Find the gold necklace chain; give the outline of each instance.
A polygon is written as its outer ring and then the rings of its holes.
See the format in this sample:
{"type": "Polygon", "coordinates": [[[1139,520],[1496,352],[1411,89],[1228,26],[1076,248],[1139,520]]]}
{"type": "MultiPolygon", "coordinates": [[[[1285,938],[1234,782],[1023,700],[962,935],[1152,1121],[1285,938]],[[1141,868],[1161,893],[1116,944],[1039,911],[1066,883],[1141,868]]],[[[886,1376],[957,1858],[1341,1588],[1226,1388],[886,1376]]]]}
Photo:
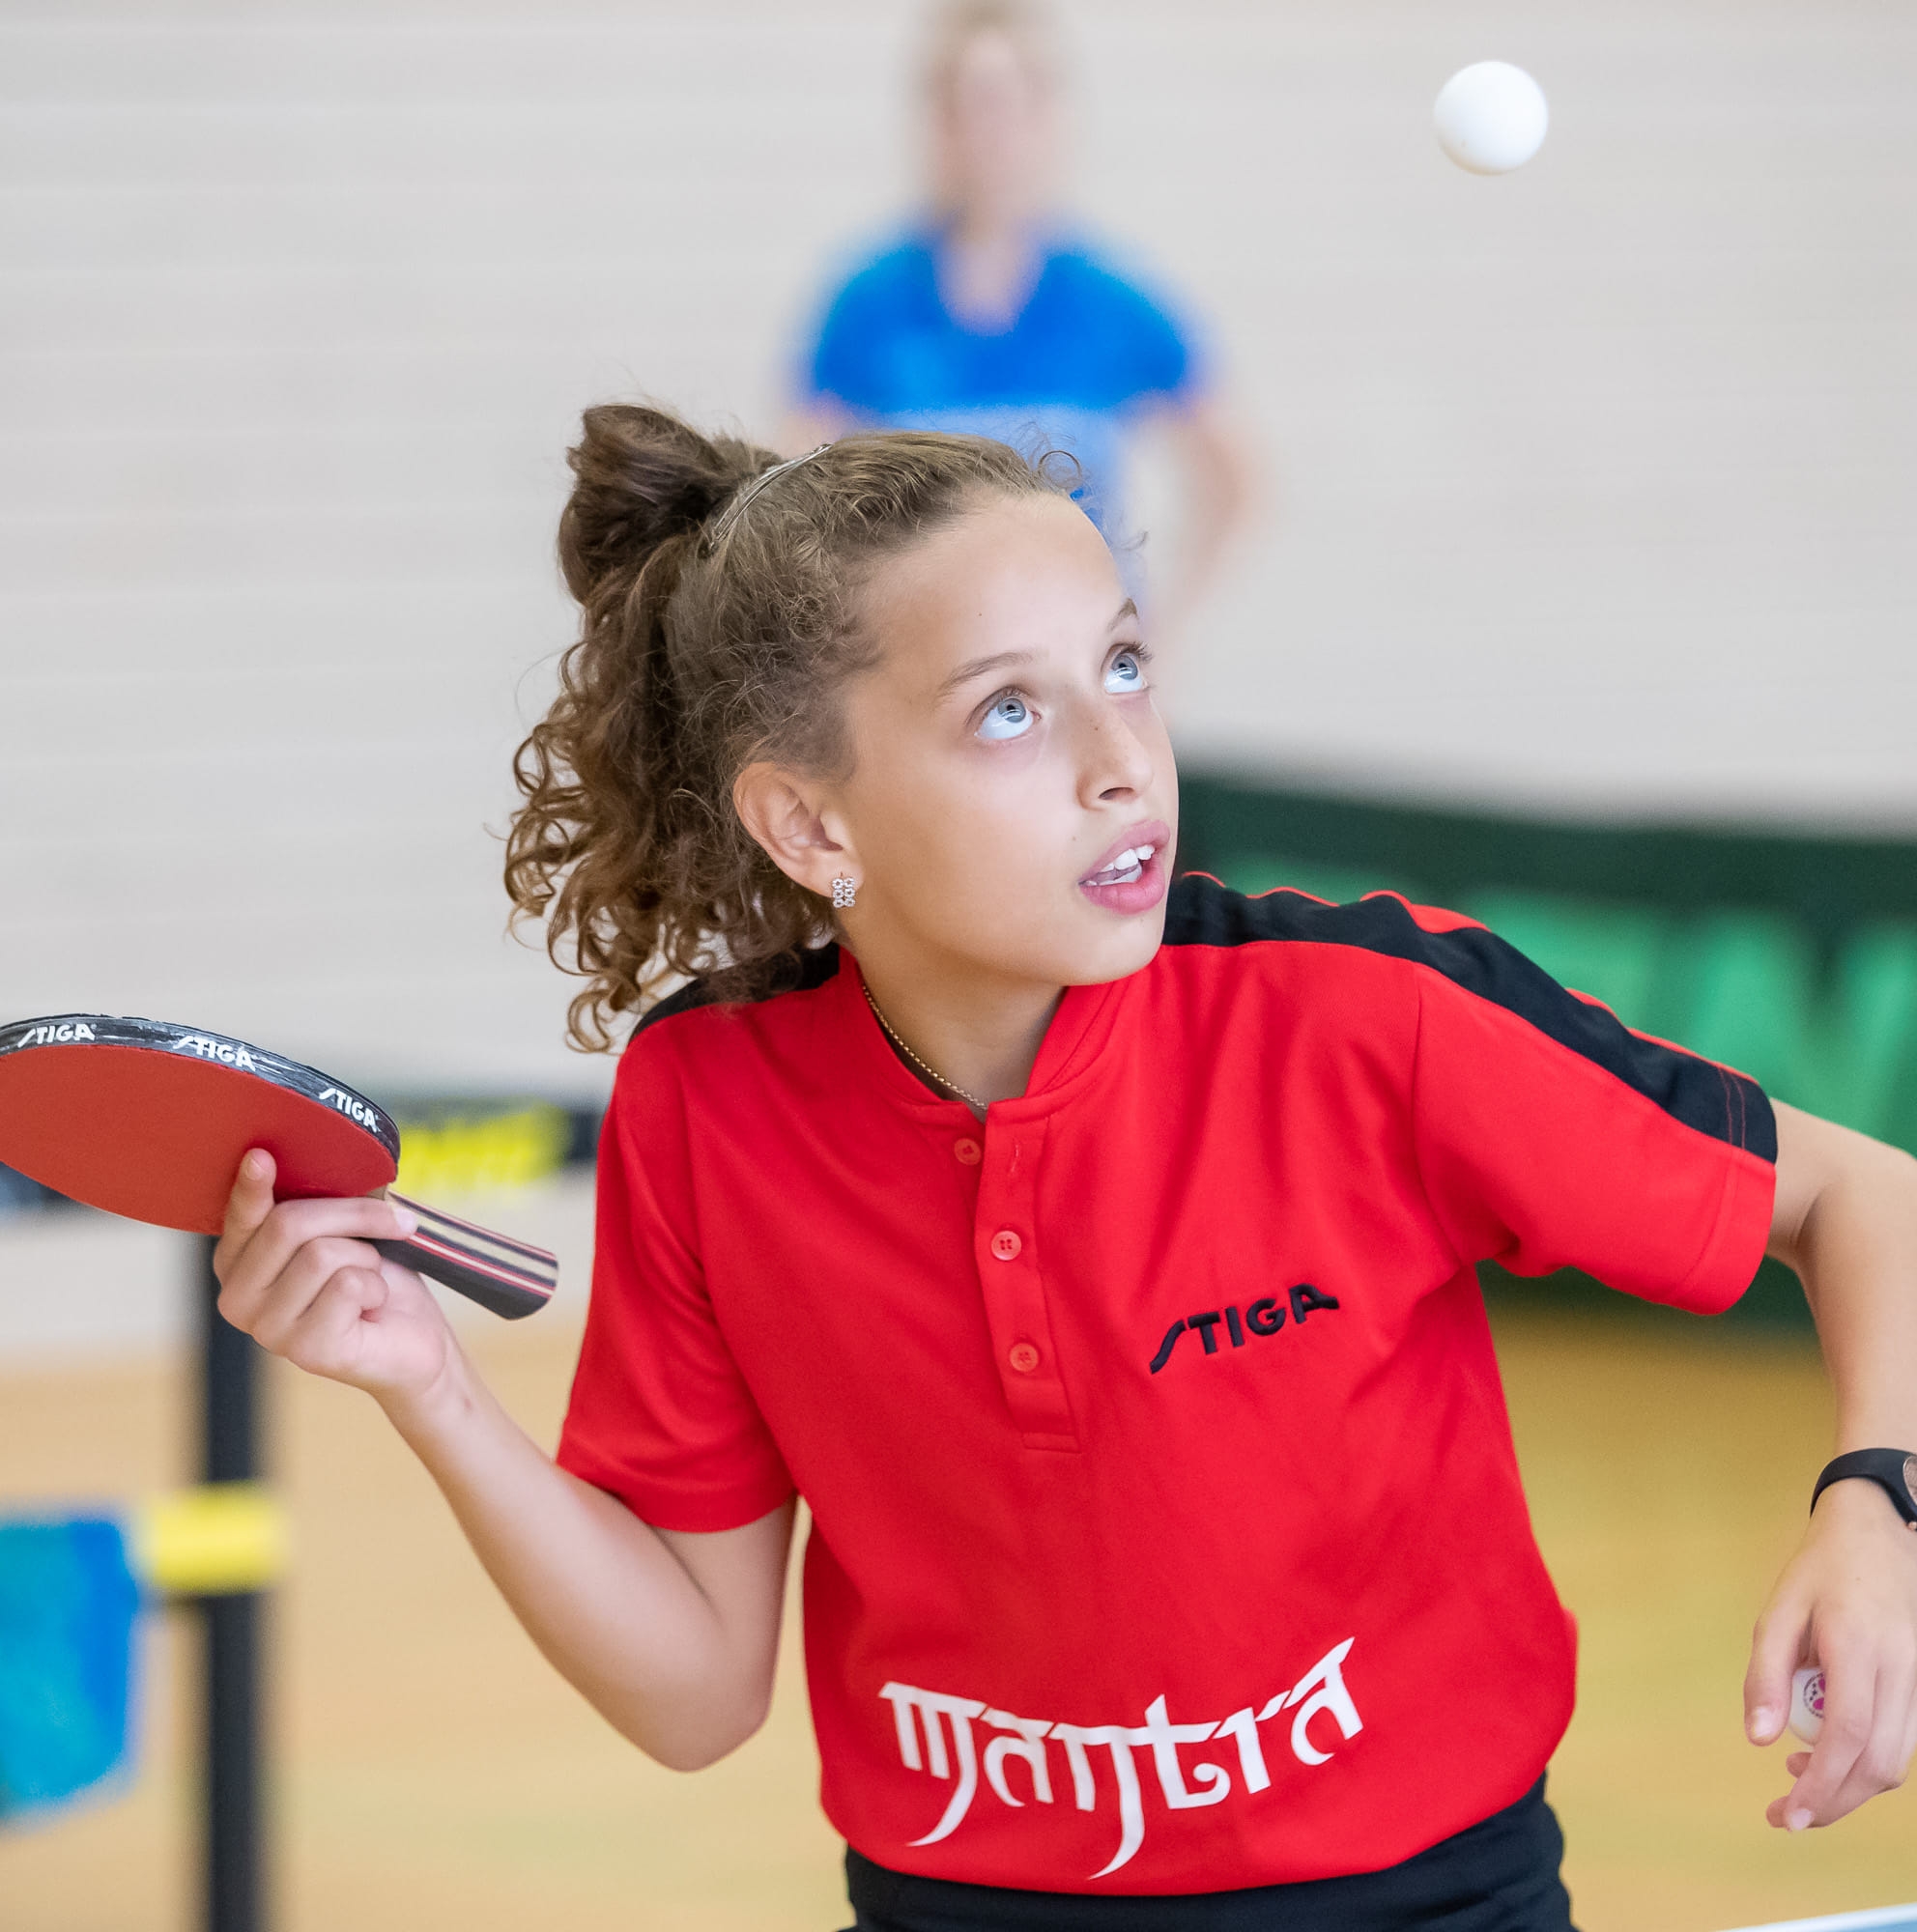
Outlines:
{"type": "Polygon", "coordinates": [[[987,1102],[975,1095],[936,1070],[921,1058],[899,1034],[880,1009],[869,987],[862,981],[862,988],[873,1012],[887,1037],[913,1065],[939,1086],[958,1095],[969,1105],[983,1113],[988,1106],[987,1102]]]}

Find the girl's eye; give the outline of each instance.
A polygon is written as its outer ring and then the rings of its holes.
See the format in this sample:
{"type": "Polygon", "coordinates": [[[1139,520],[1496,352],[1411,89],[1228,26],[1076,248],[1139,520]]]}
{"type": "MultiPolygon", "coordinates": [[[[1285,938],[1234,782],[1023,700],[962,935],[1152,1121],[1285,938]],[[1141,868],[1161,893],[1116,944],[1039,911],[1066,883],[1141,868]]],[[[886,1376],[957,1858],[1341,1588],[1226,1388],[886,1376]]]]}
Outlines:
{"type": "Polygon", "coordinates": [[[1030,728],[1032,717],[1025,700],[1016,695],[1007,694],[992,701],[976,734],[989,741],[1003,741],[1022,735],[1030,728]]]}
{"type": "Polygon", "coordinates": [[[1111,695],[1127,695],[1146,689],[1143,667],[1138,655],[1130,651],[1122,651],[1115,656],[1108,667],[1105,676],[1105,690],[1111,695]]]}

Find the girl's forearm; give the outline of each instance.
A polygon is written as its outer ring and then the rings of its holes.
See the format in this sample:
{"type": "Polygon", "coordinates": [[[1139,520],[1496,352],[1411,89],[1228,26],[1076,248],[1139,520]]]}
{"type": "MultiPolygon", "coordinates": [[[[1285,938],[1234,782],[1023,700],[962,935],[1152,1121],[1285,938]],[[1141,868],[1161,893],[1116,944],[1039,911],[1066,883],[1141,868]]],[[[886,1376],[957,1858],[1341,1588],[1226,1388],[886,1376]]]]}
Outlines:
{"type": "Polygon", "coordinates": [[[1838,1453],[1872,1446],[1917,1448],[1917,1162],[1896,1149],[1798,1114],[1789,1122],[1780,1119],[1782,1145],[1812,1140],[1819,1164],[1817,1183],[1784,1257],[1797,1269],[1814,1314],[1836,1399],[1838,1453]]]}
{"type": "Polygon", "coordinates": [[[455,1346],[440,1378],[426,1395],[380,1398],[390,1419],[442,1489],[484,1569],[544,1655],[614,1726],[650,1755],[675,1769],[695,1769],[720,1758],[758,1728],[770,1693],[790,1509],[740,1531],[690,1539],[673,1538],[644,1523],[618,1501],[559,1468],[513,1421],[455,1346]]]}

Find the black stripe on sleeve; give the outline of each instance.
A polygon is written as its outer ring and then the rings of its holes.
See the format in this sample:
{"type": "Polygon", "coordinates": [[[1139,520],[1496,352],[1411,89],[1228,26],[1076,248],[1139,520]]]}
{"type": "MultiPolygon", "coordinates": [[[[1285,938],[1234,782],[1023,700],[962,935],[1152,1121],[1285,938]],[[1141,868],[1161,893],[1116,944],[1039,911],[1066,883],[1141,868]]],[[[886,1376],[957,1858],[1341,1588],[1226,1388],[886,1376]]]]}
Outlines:
{"type": "MultiPolygon", "coordinates": [[[[793,991],[813,991],[832,980],[839,969],[839,947],[835,942],[819,948],[804,950],[782,958],[780,970],[762,991],[748,998],[748,1005],[793,991]]],[[[656,1023],[707,1006],[739,1002],[740,995],[707,977],[693,979],[670,996],[654,1004],[642,1015],[634,1029],[634,1037],[656,1023]]]]}
{"type": "Polygon", "coordinates": [[[1435,971],[1464,990],[1506,1009],[1557,1042],[1611,1073],[1688,1127],[1774,1162],[1777,1151],[1774,1116],[1763,1091],[1745,1076],[1702,1058],[1632,1033],[1609,1010],[1570,994],[1517,950],[1478,925],[1433,933],[1420,926],[1401,899],[1382,895],[1340,906],[1287,890],[1248,898],[1201,874],[1188,874],[1174,883],[1167,911],[1165,944],[1221,947],[1271,942],[1343,945],[1409,961],[1435,971]]]}

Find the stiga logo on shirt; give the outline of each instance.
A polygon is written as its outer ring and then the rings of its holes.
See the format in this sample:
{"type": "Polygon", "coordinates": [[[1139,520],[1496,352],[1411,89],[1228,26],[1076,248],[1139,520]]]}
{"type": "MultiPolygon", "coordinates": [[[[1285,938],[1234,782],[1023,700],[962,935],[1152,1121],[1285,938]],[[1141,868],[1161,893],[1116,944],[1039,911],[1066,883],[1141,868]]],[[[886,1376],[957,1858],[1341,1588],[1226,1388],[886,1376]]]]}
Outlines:
{"type": "MultiPolygon", "coordinates": [[[[1198,1336],[1205,1356],[1219,1353],[1218,1330],[1221,1323],[1232,1350],[1245,1346],[1247,1340],[1277,1335],[1286,1322],[1286,1299],[1294,1324],[1301,1329],[1313,1311],[1336,1311],[1340,1305],[1336,1298],[1306,1283],[1292,1287],[1284,1300],[1276,1296],[1260,1296],[1242,1311],[1236,1306],[1197,1313],[1175,1321],[1166,1331],[1148,1366],[1155,1377],[1168,1365],[1182,1337],[1189,1333],[1198,1336]]],[[[1184,1353],[1192,1357],[1196,1352],[1187,1348],[1184,1353]]]]}

